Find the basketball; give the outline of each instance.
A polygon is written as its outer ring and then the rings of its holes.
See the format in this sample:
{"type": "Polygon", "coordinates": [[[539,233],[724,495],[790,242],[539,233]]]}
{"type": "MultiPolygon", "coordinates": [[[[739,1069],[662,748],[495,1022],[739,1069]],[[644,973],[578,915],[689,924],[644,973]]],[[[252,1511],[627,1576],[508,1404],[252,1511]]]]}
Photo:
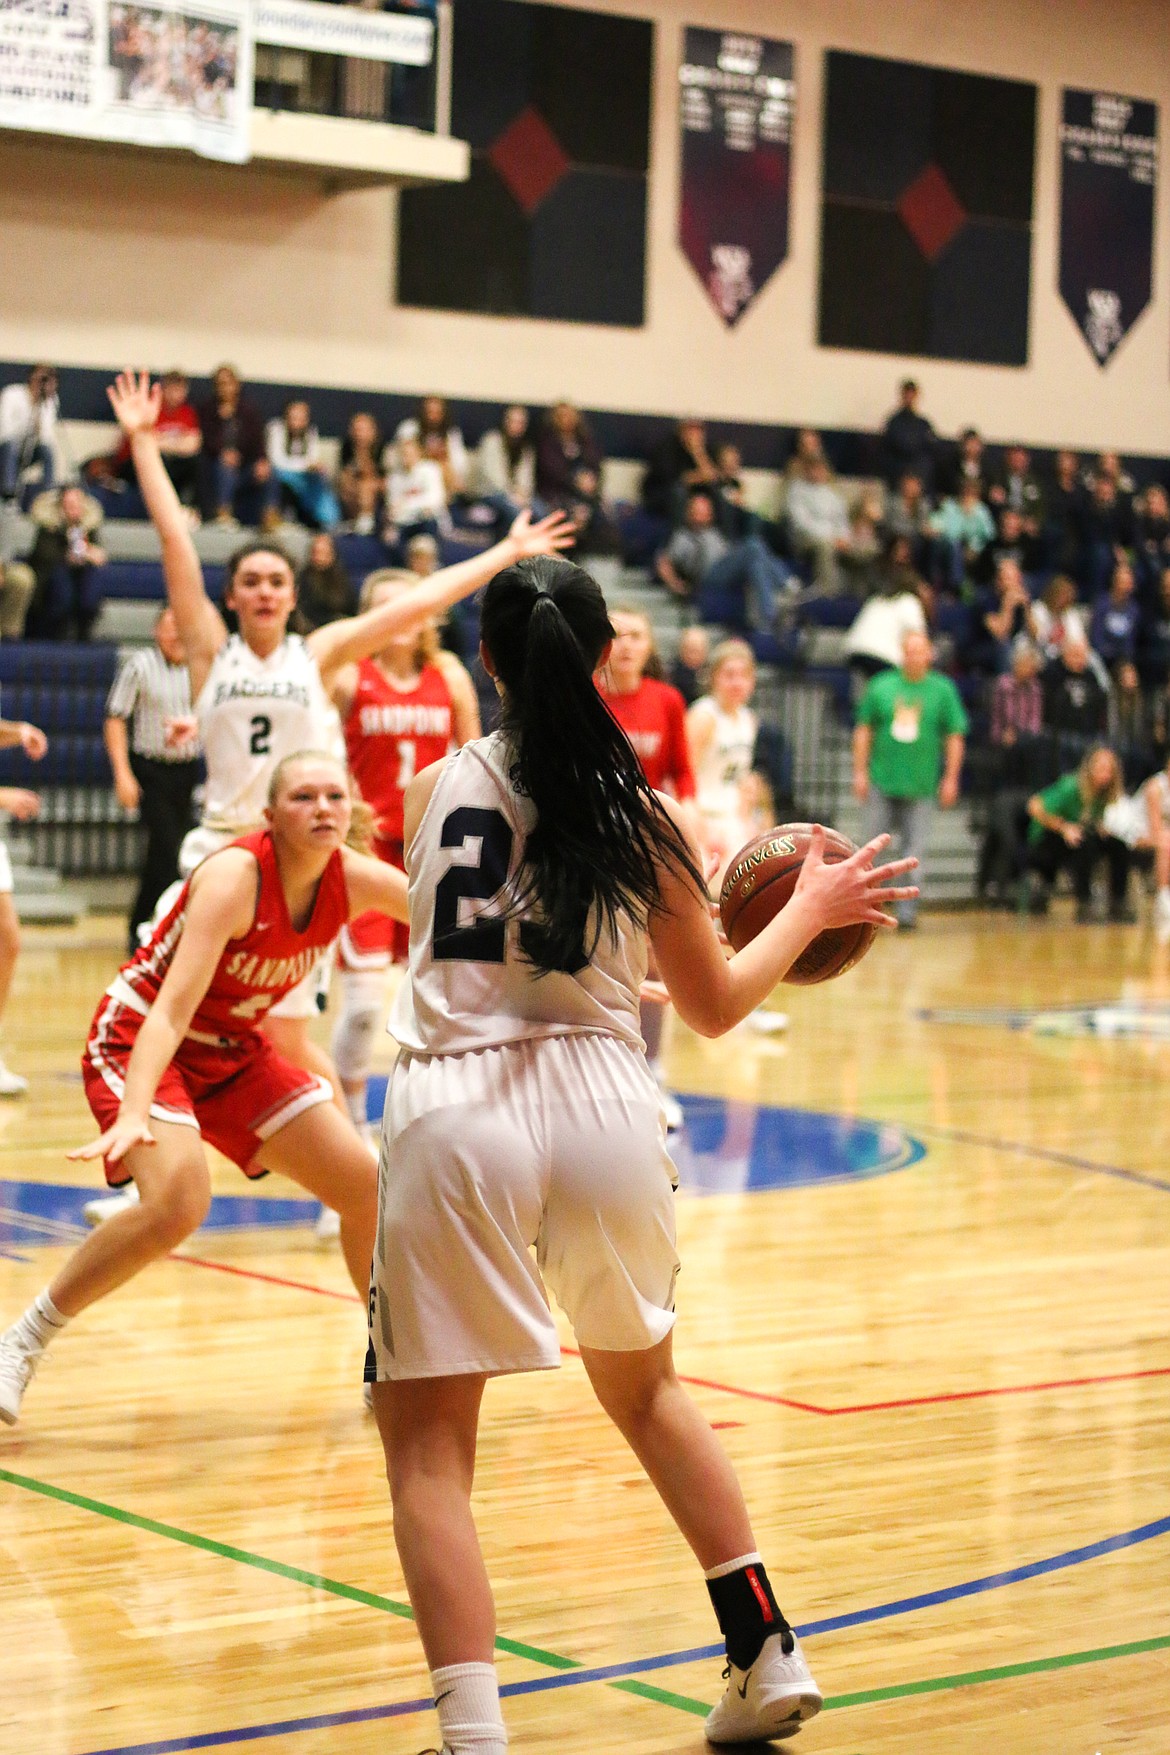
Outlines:
{"type": "MultiPolygon", "coordinates": [[[[813,824],[786,824],[769,829],[745,845],[731,861],[719,895],[720,916],[726,936],[736,952],[749,944],[791,898],[811,841],[813,824]]],[[[856,965],[869,949],[878,929],[870,923],[862,923],[822,931],[797,958],[783,980],[791,985],[812,985],[840,976],[856,965]]],[[[830,828],[825,828],[825,863],[834,863],[850,857],[857,849],[847,837],[830,828]]]]}

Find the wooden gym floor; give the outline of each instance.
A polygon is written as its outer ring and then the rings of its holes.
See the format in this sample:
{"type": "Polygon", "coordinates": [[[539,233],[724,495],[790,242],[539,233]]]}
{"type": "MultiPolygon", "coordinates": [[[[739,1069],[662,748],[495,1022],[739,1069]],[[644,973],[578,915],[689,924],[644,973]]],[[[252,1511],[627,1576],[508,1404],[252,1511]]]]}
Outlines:
{"type": "MultiPolygon", "coordinates": [[[[854,974],[821,991],[786,992],[791,1035],[700,1044],[677,1029],[671,1063],[689,1115],[680,1198],[679,1363],[739,1467],[781,1603],[800,1626],[828,1708],[798,1743],[824,1755],[1164,1755],[1170,1747],[1170,961],[1143,929],[1073,928],[1059,911],[1046,923],[981,916],[928,917],[916,935],[883,942],[854,974]]],[[[28,1393],[20,1427],[0,1430],[0,1751],[36,1755],[256,1749],[299,1755],[411,1755],[437,1738],[391,1536],[377,1437],[359,1396],[364,1322],[335,1250],[317,1248],[293,1191],[269,1181],[254,1192],[221,1163],[216,1225],[63,1336],[28,1393]]],[[[703,1749],[702,1715],[721,1690],[714,1626],[699,1576],[636,1467],[592,1406],[580,1365],[569,1353],[562,1372],[496,1383],[486,1399],[476,1504],[499,1606],[500,1669],[514,1749],[573,1755],[678,1755],[703,1749]]],[[[118,956],[118,924],[92,920],[73,932],[29,932],[6,1029],[6,1052],[33,1080],[28,1099],[0,1107],[0,1317],[8,1321],[47,1279],[75,1231],[86,1171],[61,1155],[91,1132],[76,1067],[86,1023],[118,956]]]]}

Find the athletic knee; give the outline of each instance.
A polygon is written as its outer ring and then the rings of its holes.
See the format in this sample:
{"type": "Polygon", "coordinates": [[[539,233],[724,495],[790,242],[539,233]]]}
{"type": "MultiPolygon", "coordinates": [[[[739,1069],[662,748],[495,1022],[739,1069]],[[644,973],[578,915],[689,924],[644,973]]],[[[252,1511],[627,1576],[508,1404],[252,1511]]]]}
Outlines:
{"type": "Polygon", "coordinates": [[[635,1434],[651,1426],[661,1410],[663,1398],[679,1387],[672,1365],[664,1365],[654,1371],[629,1375],[612,1374],[607,1370],[590,1370],[591,1381],[601,1407],[625,1435],[635,1434]]]}
{"type": "Polygon", "coordinates": [[[211,1202],[210,1184],[203,1178],[173,1177],[143,1193],[140,1210],[158,1249],[163,1253],[175,1247],[198,1229],[208,1216],[211,1202]]]}
{"type": "Polygon", "coordinates": [[[357,1083],[367,1076],[382,1015],[382,984],[379,977],[376,985],[361,977],[347,977],[342,999],[342,1010],[333,1034],[331,1046],[334,1063],[343,1082],[357,1083]]]}

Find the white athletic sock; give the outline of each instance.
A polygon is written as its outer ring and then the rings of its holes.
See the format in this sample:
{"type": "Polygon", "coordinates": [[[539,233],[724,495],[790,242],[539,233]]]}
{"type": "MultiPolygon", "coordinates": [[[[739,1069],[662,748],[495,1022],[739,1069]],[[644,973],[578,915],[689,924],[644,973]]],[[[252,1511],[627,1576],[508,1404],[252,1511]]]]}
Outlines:
{"type": "Polygon", "coordinates": [[[66,1326],[69,1319],[56,1308],[46,1288],[38,1296],[13,1326],[16,1334],[27,1351],[33,1355],[40,1355],[54,1337],[66,1326]]]}
{"type": "Polygon", "coordinates": [[[494,1664],[464,1663],[442,1667],[431,1672],[432,1691],[439,1716],[444,1745],[454,1755],[505,1755],[508,1740],[501,1713],[498,1680],[494,1664]]]}
{"type": "Polygon", "coordinates": [[[762,1567],[763,1563],[762,1557],[757,1550],[726,1562],[704,1572],[704,1578],[709,1581],[724,1577],[751,1565],[762,1567]]]}

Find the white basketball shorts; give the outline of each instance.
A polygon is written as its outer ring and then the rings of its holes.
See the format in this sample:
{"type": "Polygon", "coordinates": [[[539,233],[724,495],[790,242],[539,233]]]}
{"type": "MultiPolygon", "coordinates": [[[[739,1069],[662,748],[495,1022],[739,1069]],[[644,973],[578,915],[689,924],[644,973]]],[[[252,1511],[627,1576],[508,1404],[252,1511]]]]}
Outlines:
{"type": "Polygon", "coordinates": [[[560,1346],[545,1286],[566,1313],[581,1346],[608,1351],[644,1350],[660,1342],[673,1327],[675,1274],[674,1171],[665,1147],[658,1092],[641,1054],[610,1036],[581,1034],[542,1038],[454,1056],[399,1055],[388,1086],[379,1167],[379,1228],[372,1271],[367,1378],[380,1381],[551,1368],[560,1364],[560,1346]]]}
{"type": "Polygon", "coordinates": [[[4,841],[0,838],[0,894],[12,893],[14,889],[14,878],[9,851],[4,841]]]}

